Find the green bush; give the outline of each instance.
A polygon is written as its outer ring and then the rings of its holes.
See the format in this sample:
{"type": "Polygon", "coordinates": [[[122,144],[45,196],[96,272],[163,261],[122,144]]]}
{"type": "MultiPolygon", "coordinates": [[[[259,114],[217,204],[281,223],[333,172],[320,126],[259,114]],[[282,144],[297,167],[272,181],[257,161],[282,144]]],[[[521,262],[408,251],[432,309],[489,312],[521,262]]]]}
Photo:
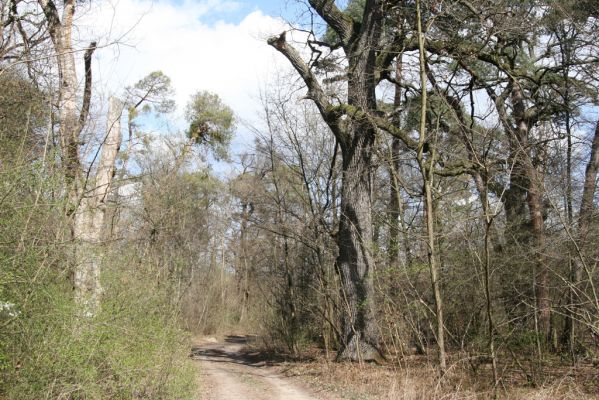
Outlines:
{"type": "Polygon", "coordinates": [[[20,315],[9,324],[11,332],[4,344],[5,367],[3,371],[3,390],[8,399],[66,398],[71,399],[125,399],[140,398],[163,399],[187,399],[193,387],[193,369],[187,357],[188,345],[186,336],[178,327],[176,315],[168,306],[168,302],[163,293],[148,286],[148,281],[137,277],[125,279],[116,274],[107,276],[105,298],[101,313],[92,320],[78,320],[73,316],[77,315],[68,285],[55,284],[47,287],[26,306],[22,307],[20,315]]]}
{"type": "Polygon", "coordinates": [[[107,244],[102,246],[105,257],[102,276],[104,291],[101,312],[93,319],[78,320],[70,278],[69,256],[73,250],[68,239],[68,224],[60,198],[54,200],[55,193],[60,193],[60,178],[52,179],[51,171],[39,172],[40,165],[7,164],[7,168],[0,171],[0,185],[5,194],[0,203],[0,329],[0,400],[55,399],[189,399],[193,390],[194,372],[188,354],[189,345],[187,336],[179,327],[178,314],[166,286],[158,287],[150,264],[146,262],[143,269],[131,261],[135,252],[135,244],[125,243],[117,250],[107,244]]]}

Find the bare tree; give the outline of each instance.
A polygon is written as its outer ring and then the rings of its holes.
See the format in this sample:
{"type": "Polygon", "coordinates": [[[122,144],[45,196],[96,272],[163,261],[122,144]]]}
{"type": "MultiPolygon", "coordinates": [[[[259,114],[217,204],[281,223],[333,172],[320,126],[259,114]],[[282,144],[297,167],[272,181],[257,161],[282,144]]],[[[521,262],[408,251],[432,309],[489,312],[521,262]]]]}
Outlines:
{"type": "Polygon", "coordinates": [[[107,120],[107,132],[102,145],[100,158],[95,177],[88,186],[75,212],[74,225],[74,237],[76,242],[74,279],[75,295],[76,302],[81,306],[83,315],[87,317],[93,317],[99,311],[102,290],[100,279],[102,252],[100,245],[103,239],[107,200],[115,173],[115,165],[121,142],[121,120],[123,105],[117,98],[111,97],[109,101],[109,106],[107,120]]]}

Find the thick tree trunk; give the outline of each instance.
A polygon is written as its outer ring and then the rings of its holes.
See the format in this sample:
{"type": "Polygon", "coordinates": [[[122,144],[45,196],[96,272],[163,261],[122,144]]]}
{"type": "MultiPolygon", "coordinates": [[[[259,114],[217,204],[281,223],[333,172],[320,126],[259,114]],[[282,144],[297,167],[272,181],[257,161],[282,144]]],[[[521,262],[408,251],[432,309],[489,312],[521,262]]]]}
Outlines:
{"type": "MultiPolygon", "coordinates": [[[[88,95],[85,99],[81,112],[79,112],[78,96],[79,83],[77,78],[75,60],[72,42],[72,27],[75,10],[75,0],[64,0],[62,18],[53,0],[38,0],[44,12],[48,29],[54,48],[56,56],[59,76],[59,97],[58,101],[59,119],[59,136],[60,140],[62,165],[66,181],[69,199],[68,212],[72,215],[77,207],[82,193],[82,173],[79,155],[79,135],[88,113],[89,106],[89,94],[91,90],[91,69],[86,68],[86,89],[84,93],[88,95]]],[[[92,48],[86,55],[86,67],[90,65],[87,62],[96,45],[92,43],[92,48]]]]}
{"type": "Polygon", "coordinates": [[[506,215],[506,223],[505,236],[508,246],[525,246],[529,234],[527,226],[528,220],[527,212],[526,208],[527,184],[520,166],[520,161],[517,159],[523,155],[518,151],[512,151],[509,159],[512,169],[510,175],[509,186],[505,191],[503,198],[502,197],[506,215]]]}
{"type": "Polygon", "coordinates": [[[518,173],[516,176],[519,180],[520,187],[526,190],[526,201],[529,209],[530,225],[530,231],[534,247],[534,257],[535,271],[533,271],[535,284],[535,291],[540,331],[548,344],[551,336],[550,316],[549,271],[545,258],[545,231],[542,201],[542,179],[533,162],[529,140],[530,122],[526,116],[525,97],[518,82],[512,81],[512,89],[511,96],[514,117],[516,124],[511,142],[512,146],[512,152],[516,154],[514,163],[514,171],[518,173]]]}
{"type": "Polygon", "coordinates": [[[111,99],[108,132],[96,178],[95,187],[86,196],[86,184],[79,152],[80,141],[79,137],[89,113],[92,80],[91,57],[97,45],[93,42],[84,54],[85,70],[85,84],[81,108],[78,101],[79,84],[76,71],[75,54],[72,42],[72,33],[76,4],[75,0],[65,0],[62,4],[62,15],[53,0],[37,0],[43,10],[48,31],[52,41],[56,57],[59,76],[58,108],[59,112],[59,132],[62,166],[64,173],[68,199],[67,206],[67,214],[72,217],[71,233],[74,245],[73,270],[73,281],[76,302],[84,316],[93,316],[98,309],[101,290],[99,280],[99,255],[94,245],[100,240],[104,217],[104,202],[113,176],[114,164],[120,142],[120,106],[111,99]]]}
{"type": "Polygon", "coordinates": [[[366,115],[377,109],[375,90],[376,50],[380,40],[382,17],[382,4],[374,0],[366,0],[362,21],[359,26],[355,24],[337,8],[333,0],[309,0],[311,6],[338,34],[348,61],[347,76],[347,104],[338,108],[321,86],[318,79],[296,50],[287,44],[285,33],[269,39],[268,43],[284,55],[300,75],[308,88],[308,97],[312,99],[339,142],[343,159],[340,226],[337,240],[339,249],[338,268],[341,276],[343,300],[346,308],[342,320],[342,344],[337,359],[354,361],[375,360],[380,359],[379,340],[374,316],[373,293],[373,278],[374,260],[372,254],[371,182],[372,178],[371,161],[375,135],[375,127],[366,115]],[[342,107],[347,105],[348,115],[343,116],[342,107]]]}
{"type": "Polygon", "coordinates": [[[342,300],[346,309],[342,317],[342,347],[337,358],[341,360],[356,360],[361,361],[376,360],[380,359],[379,339],[374,316],[373,291],[373,275],[374,262],[372,254],[372,238],[371,193],[372,175],[370,170],[374,133],[371,127],[363,125],[361,135],[355,135],[351,148],[344,148],[340,224],[338,242],[339,251],[338,264],[342,282],[342,300]]]}
{"type": "MultiPolygon", "coordinates": [[[[376,134],[374,126],[366,119],[357,119],[349,122],[346,140],[340,142],[343,162],[342,173],[341,212],[338,241],[339,253],[338,263],[342,282],[343,299],[348,307],[342,318],[343,343],[338,355],[339,360],[367,361],[380,359],[381,355],[378,331],[374,315],[374,292],[373,275],[374,271],[372,217],[372,152],[376,134]]],[[[348,105],[363,110],[376,110],[376,103],[374,74],[375,62],[375,48],[381,32],[377,22],[381,16],[373,9],[365,9],[363,26],[368,28],[357,39],[348,44],[346,51],[348,58],[348,105]]],[[[372,1],[365,7],[373,7],[372,1]]]]}
{"type": "Polygon", "coordinates": [[[590,159],[587,165],[585,173],[585,177],[579,215],[579,223],[578,223],[580,238],[582,241],[586,241],[590,225],[591,225],[593,215],[594,207],[593,199],[595,194],[596,184],[599,168],[599,120],[596,124],[593,141],[592,140],[590,159]]]}
{"type": "Polygon", "coordinates": [[[90,195],[83,197],[75,214],[74,227],[74,238],[76,243],[74,280],[75,294],[75,299],[84,317],[93,317],[100,310],[100,299],[102,291],[100,280],[100,273],[102,257],[98,247],[102,240],[106,205],[106,201],[111,185],[115,169],[115,164],[121,140],[121,131],[120,119],[123,105],[117,100],[111,97],[109,107],[107,133],[102,147],[99,165],[96,174],[94,185],[89,191],[90,195]]]}

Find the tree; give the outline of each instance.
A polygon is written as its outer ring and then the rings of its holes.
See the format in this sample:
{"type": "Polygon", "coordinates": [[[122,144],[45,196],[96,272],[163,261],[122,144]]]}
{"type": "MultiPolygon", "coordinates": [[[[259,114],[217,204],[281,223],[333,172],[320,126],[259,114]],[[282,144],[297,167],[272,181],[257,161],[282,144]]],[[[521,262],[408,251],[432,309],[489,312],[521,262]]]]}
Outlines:
{"type": "Polygon", "coordinates": [[[121,126],[122,104],[118,99],[111,97],[109,103],[106,134],[102,144],[99,164],[92,184],[85,185],[86,190],[75,212],[73,234],[75,241],[75,264],[74,277],[75,299],[85,317],[94,317],[100,309],[102,289],[100,279],[102,256],[101,244],[103,239],[107,200],[110,192],[115,171],[115,165],[121,142],[121,126]]]}
{"type": "Polygon", "coordinates": [[[125,88],[125,101],[128,112],[128,123],[129,141],[133,139],[136,118],[141,114],[152,112],[156,114],[164,114],[173,111],[175,107],[175,103],[172,97],[174,93],[171,84],[171,79],[161,71],[154,71],[149,74],[140,80],[134,86],[125,88]]]}
{"type": "Polygon", "coordinates": [[[116,103],[112,104],[113,109],[106,137],[109,142],[107,149],[103,152],[96,186],[90,189],[91,197],[87,192],[88,187],[80,152],[81,139],[80,135],[87,121],[91,102],[92,88],[92,78],[91,57],[96,48],[96,42],[91,42],[84,55],[85,83],[81,104],[78,104],[79,94],[79,84],[76,71],[75,52],[72,41],[73,22],[77,3],[73,0],[66,0],[62,5],[62,17],[54,0],[38,0],[44,14],[45,21],[53,46],[59,78],[58,99],[60,151],[68,198],[67,203],[67,214],[73,217],[71,229],[74,246],[73,284],[82,315],[88,317],[94,316],[99,308],[101,291],[98,260],[88,248],[88,243],[97,241],[102,227],[95,224],[103,223],[104,212],[96,213],[95,208],[103,203],[112,179],[114,165],[120,142],[120,123],[115,126],[114,113],[120,118],[120,110],[115,109],[116,103]]]}
{"type": "Polygon", "coordinates": [[[194,143],[202,145],[212,151],[214,156],[218,159],[226,159],[228,149],[235,127],[235,120],[233,111],[226,105],[221,100],[217,94],[204,91],[200,91],[193,95],[186,107],[185,116],[189,124],[187,135],[194,143]]]}
{"type": "Polygon", "coordinates": [[[92,90],[92,80],[91,57],[96,48],[96,42],[91,42],[84,55],[85,65],[85,85],[81,104],[78,104],[79,94],[79,82],[77,76],[75,58],[76,53],[72,43],[73,22],[76,10],[76,0],[65,0],[62,6],[62,16],[54,0],[38,0],[45,16],[45,21],[54,49],[59,77],[58,101],[59,123],[59,133],[62,163],[69,194],[69,213],[73,214],[84,190],[84,179],[79,152],[80,140],[80,135],[88,117],[92,90]]]}
{"type": "Polygon", "coordinates": [[[362,114],[376,109],[376,50],[379,44],[384,8],[379,1],[367,1],[360,24],[344,13],[330,0],[311,0],[310,5],[333,30],[338,38],[347,60],[347,102],[337,107],[319,84],[319,80],[293,47],[286,42],[286,33],[269,39],[268,43],[284,55],[290,62],[304,81],[308,89],[308,97],[314,102],[339,143],[342,157],[342,179],[340,221],[337,243],[339,248],[338,267],[341,277],[345,311],[342,318],[342,346],[337,359],[360,360],[376,360],[381,357],[380,340],[374,317],[373,286],[374,259],[372,253],[372,164],[373,146],[375,141],[376,129],[366,115],[362,114]],[[346,120],[342,118],[345,111],[352,117],[346,120]]]}
{"type": "Polygon", "coordinates": [[[439,260],[435,235],[435,218],[433,185],[435,162],[437,154],[436,135],[429,139],[427,133],[427,69],[425,55],[425,38],[423,30],[421,12],[421,0],[416,0],[416,18],[419,54],[419,66],[421,93],[420,118],[418,131],[419,135],[418,151],[416,157],[423,180],[426,210],[425,214],[427,239],[427,255],[435,304],[435,312],[437,321],[437,342],[439,350],[439,365],[440,371],[443,375],[447,369],[446,361],[445,336],[443,312],[443,305],[438,264],[439,260]],[[424,153],[428,153],[428,160],[426,157],[424,153]]]}

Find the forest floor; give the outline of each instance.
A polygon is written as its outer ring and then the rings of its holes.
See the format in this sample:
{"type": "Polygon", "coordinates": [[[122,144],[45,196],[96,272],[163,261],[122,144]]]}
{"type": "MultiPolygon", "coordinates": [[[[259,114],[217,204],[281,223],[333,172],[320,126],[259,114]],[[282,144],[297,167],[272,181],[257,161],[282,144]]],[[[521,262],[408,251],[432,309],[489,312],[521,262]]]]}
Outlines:
{"type": "Polygon", "coordinates": [[[338,398],[323,391],[319,393],[306,387],[305,383],[284,374],[286,362],[283,358],[271,353],[253,350],[249,345],[254,337],[242,335],[229,335],[220,340],[210,337],[206,337],[196,340],[196,344],[192,347],[191,357],[198,362],[200,389],[197,400],[328,400],[337,400],[338,398]]]}
{"type": "MultiPolygon", "coordinates": [[[[287,355],[270,350],[260,344],[255,336],[243,335],[230,335],[218,340],[212,337],[203,337],[195,340],[190,357],[198,362],[199,393],[196,400],[315,400],[376,400],[488,399],[493,397],[492,391],[484,382],[490,380],[490,370],[484,370],[473,376],[463,371],[455,373],[441,384],[437,381],[434,365],[417,358],[404,359],[404,367],[391,362],[386,365],[343,363],[332,362],[319,351],[308,352],[300,359],[295,359],[287,355]]],[[[598,370],[590,364],[576,369],[549,367],[544,381],[532,386],[518,381],[516,373],[506,374],[506,382],[510,384],[499,391],[498,397],[504,399],[525,400],[560,400],[599,399],[598,370]]]]}

